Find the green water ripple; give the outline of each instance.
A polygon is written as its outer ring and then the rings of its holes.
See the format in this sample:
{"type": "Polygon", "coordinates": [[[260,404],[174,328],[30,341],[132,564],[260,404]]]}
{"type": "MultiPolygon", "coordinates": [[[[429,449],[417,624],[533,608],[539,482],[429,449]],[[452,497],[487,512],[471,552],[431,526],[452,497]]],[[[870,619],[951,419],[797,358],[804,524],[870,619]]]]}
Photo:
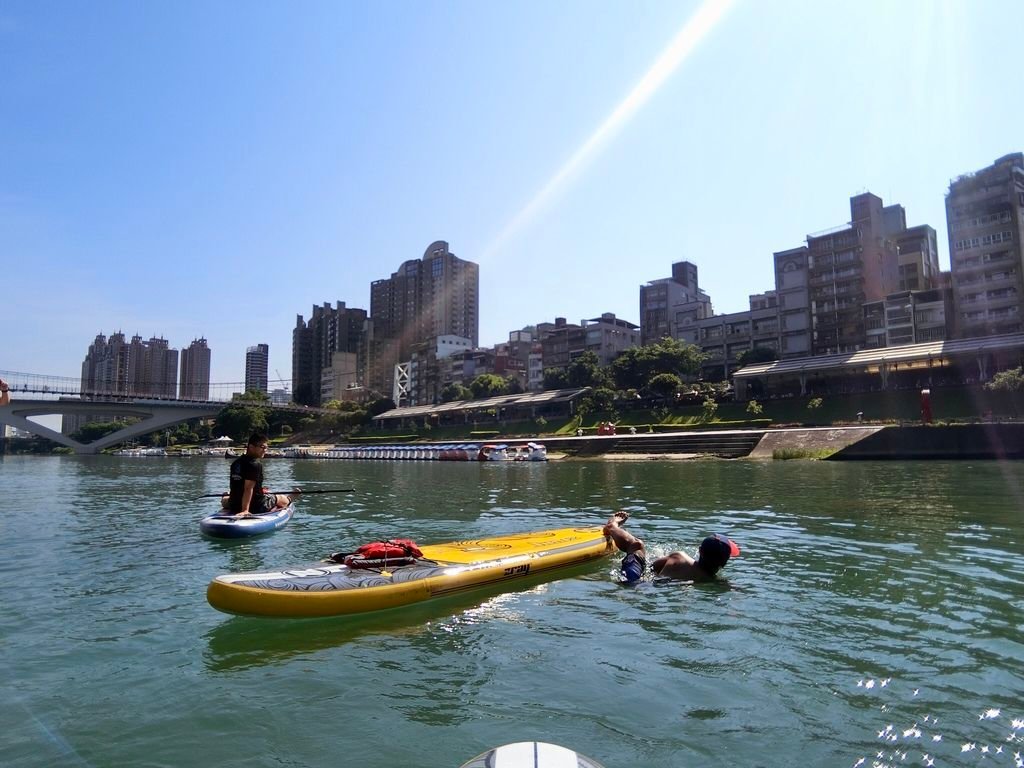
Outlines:
{"type": "Polygon", "coordinates": [[[1024,730],[1024,673],[1024,544],[1019,526],[1024,472],[1021,463],[599,462],[523,466],[267,461],[268,482],[278,487],[355,486],[353,495],[307,497],[287,529],[239,543],[203,539],[196,526],[208,506],[188,504],[190,497],[223,489],[228,466],[223,460],[8,457],[0,460],[0,492],[22,501],[0,519],[0,570],[7,588],[0,620],[2,679],[0,763],[20,768],[53,765],[377,766],[386,744],[389,766],[453,766],[497,743],[533,738],[563,743],[611,765],[720,765],[724,753],[734,766],[923,764],[922,753],[952,766],[1010,765],[1024,730]],[[743,549],[716,584],[617,583],[615,558],[587,566],[557,581],[451,599],[402,611],[344,619],[273,621],[221,615],[204,603],[205,584],[217,573],[301,565],[377,537],[410,536],[423,543],[559,526],[600,524],[616,507],[634,512],[629,525],[655,555],[694,548],[704,534],[717,530],[734,536],[743,549]]]}

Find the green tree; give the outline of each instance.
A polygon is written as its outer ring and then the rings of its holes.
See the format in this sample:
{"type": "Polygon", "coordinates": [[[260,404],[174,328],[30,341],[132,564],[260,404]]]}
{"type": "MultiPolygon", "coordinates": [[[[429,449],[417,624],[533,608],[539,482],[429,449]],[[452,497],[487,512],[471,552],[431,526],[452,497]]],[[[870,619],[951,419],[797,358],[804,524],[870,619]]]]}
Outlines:
{"type": "Polygon", "coordinates": [[[255,405],[269,405],[270,399],[268,394],[258,390],[249,390],[243,393],[235,393],[232,398],[232,402],[237,402],[255,405]]]}
{"type": "Polygon", "coordinates": [[[611,373],[615,382],[619,389],[644,389],[655,376],[665,373],[673,374],[682,379],[697,374],[706,356],[697,346],[665,336],[656,342],[626,350],[615,359],[611,366],[611,373]]]}
{"type": "Polygon", "coordinates": [[[505,393],[512,395],[521,394],[525,391],[518,376],[514,374],[510,374],[505,377],[505,393]]]}
{"type": "Polygon", "coordinates": [[[682,381],[676,374],[670,373],[661,373],[654,376],[648,383],[648,389],[653,393],[664,401],[671,401],[682,386],[682,381]]]}
{"type": "Polygon", "coordinates": [[[714,419],[718,408],[718,403],[714,398],[709,396],[704,401],[702,404],[703,416],[706,421],[710,421],[714,419]]]}
{"type": "Polygon", "coordinates": [[[472,392],[459,382],[454,382],[446,385],[442,390],[440,395],[442,402],[449,402],[467,400],[472,399],[472,392]]]}
{"type": "Polygon", "coordinates": [[[1002,371],[994,375],[992,379],[984,385],[985,389],[998,392],[1019,392],[1024,391],[1024,366],[1002,371]]]}
{"type": "Polygon", "coordinates": [[[396,408],[395,402],[390,398],[384,397],[380,397],[369,404],[367,411],[369,417],[372,417],[396,408]]]}
{"type": "Polygon", "coordinates": [[[220,434],[230,436],[237,442],[243,442],[254,432],[264,432],[268,430],[267,409],[253,403],[238,399],[226,407],[219,412],[215,421],[215,431],[220,434]]]}
{"type": "Polygon", "coordinates": [[[470,389],[475,399],[480,399],[500,395],[505,393],[506,380],[495,374],[481,374],[474,379],[470,384],[470,389]]]}
{"type": "Polygon", "coordinates": [[[567,373],[565,369],[557,368],[546,368],[543,373],[543,388],[546,390],[565,389],[569,387],[567,373]]]}
{"type": "Polygon", "coordinates": [[[122,428],[138,421],[138,419],[126,419],[123,420],[88,422],[69,436],[74,439],[87,444],[95,441],[122,428]]]}
{"type": "Polygon", "coordinates": [[[565,370],[565,379],[568,387],[590,388],[607,387],[612,383],[611,378],[607,370],[601,368],[599,359],[596,353],[588,350],[572,361],[565,370]]]}
{"type": "Polygon", "coordinates": [[[172,431],[171,436],[174,440],[175,444],[182,443],[194,444],[200,442],[200,438],[195,429],[194,422],[186,422],[176,426],[172,431]]]}
{"type": "Polygon", "coordinates": [[[615,391],[607,387],[597,387],[587,395],[593,404],[595,411],[607,412],[612,410],[615,404],[616,396],[615,391]]]}
{"type": "Polygon", "coordinates": [[[737,361],[738,365],[743,366],[773,361],[778,359],[778,353],[773,349],[766,347],[756,347],[742,352],[737,356],[737,361]]]}

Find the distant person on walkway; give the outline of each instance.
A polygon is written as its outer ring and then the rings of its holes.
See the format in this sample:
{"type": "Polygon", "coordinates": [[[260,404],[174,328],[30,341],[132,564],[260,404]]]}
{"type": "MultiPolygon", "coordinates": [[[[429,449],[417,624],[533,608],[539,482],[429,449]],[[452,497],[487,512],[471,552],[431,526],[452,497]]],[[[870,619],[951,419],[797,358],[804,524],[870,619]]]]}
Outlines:
{"type": "Polygon", "coordinates": [[[265,493],[263,488],[264,476],[261,460],[268,447],[268,437],[264,434],[257,432],[250,436],[244,455],[238,458],[231,464],[229,492],[227,496],[227,512],[238,517],[243,517],[271,512],[275,509],[287,507],[302,492],[297,488],[290,494],[275,494],[265,493]]]}
{"type": "MultiPolygon", "coordinates": [[[[651,568],[657,576],[674,579],[692,581],[711,581],[729,559],[740,554],[739,547],[725,536],[714,534],[701,541],[696,560],[681,552],[675,552],[655,560],[651,568]]],[[[612,539],[619,550],[626,553],[621,564],[621,571],[626,582],[638,582],[646,572],[647,559],[643,541],[621,527],[629,517],[628,513],[620,510],[611,516],[604,528],[604,534],[612,539]]]]}
{"type": "Polygon", "coordinates": [[[7,383],[2,379],[0,379],[0,406],[6,405],[10,403],[10,398],[9,387],[7,383]]]}

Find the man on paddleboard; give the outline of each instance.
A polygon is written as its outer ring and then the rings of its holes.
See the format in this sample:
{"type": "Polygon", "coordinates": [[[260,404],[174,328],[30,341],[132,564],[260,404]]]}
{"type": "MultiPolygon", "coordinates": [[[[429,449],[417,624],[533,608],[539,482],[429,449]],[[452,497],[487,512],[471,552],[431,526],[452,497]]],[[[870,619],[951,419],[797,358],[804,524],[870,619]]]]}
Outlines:
{"type": "MultiPolygon", "coordinates": [[[[681,552],[673,552],[654,561],[652,568],[655,574],[661,577],[692,581],[705,581],[712,580],[729,559],[740,554],[740,548],[724,535],[714,534],[701,542],[696,560],[681,552]]],[[[636,582],[642,578],[646,569],[646,553],[643,541],[621,527],[629,517],[628,512],[620,511],[612,515],[602,530],[616,545],[619,550],[626,553],[621,564],[621,571],[626,582],[636,582]]]]}
{"type": "Polygon", "coordinates": [[[248,441],[245,454],[234,461],[230,469],[229,493],[227,497],[227,511],[238,517],[243,517],[270,512],[275,509],[287,507],[301,492],[297,488],[290,494],[278,494],[264,493],[263,484],[264,478],[261,460],[268,447],[268,438],[265,434],[257,432],[251,435],[248,441]]]}

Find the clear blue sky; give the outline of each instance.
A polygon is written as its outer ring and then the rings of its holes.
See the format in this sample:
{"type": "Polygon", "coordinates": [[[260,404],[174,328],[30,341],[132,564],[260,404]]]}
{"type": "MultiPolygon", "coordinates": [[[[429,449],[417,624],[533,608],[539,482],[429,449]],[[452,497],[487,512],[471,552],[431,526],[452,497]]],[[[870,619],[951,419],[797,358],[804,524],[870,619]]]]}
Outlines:
{"type": "Polygon", "coordinates": [[[1018,0],[923,1],[551,2],[61,2],[0,1],[0,269],[6,313],[0,336],[0,369],[75,376],[96,333],[162,335],[179,350],[201,335],[210,341],[214,382],[242,380],[246,346],[269,343],[272,369],[289,378],[294,317],[328,301],[369,309],[369,285],[442,238],[458,256],[481,264],[481,344],[501,342],[512,329],[562,316],[574,322],[609,311],[637,323],[639,285],[669,275],[672,261],[691,259],[718,313],[747,309],[747,295],[773,288],[771,252],[799,245],[807,234],[848,221],[848,197],[866,189],[907,208],[909,224],[929,223],[939,231],[942,267],[948,268],[943,200],[950,178],[1024,148],[1019,46],[1024,4],[1018,0]],[[639,96],[634,89],[694,17],[703,21],[687,49],[659,70],[639,96]]]}

